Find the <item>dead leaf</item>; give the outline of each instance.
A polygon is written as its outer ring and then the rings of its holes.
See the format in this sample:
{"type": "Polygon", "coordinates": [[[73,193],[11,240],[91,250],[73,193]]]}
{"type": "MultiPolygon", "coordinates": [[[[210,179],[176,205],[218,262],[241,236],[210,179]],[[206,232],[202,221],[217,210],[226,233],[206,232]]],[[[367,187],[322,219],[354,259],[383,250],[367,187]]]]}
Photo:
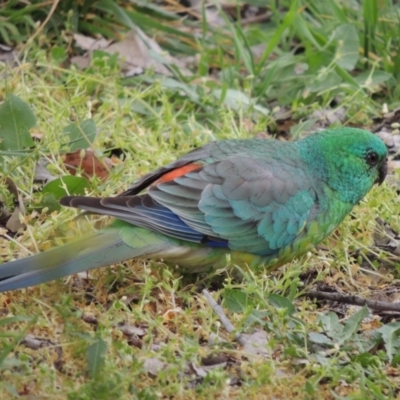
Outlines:
{"type": "Polygon", "coordinates": [[[374,124],[372,131],[378,133],[379,131],[386,130],[390,130],[393,128],[393,124],[399,123],[400,121],[400,107],[393,110],[394,111],[388,112],[387,106],[382,110],[382,114],[380,116],[373,118],[374,124]]]}
{"type": "MultiPolygon", "coordinates": [[[[219,10],[215,7],[207,7],[204,12],[205,18],[208,25],[215,27],[221,26],[225,26],[226,24],[225,20],[220,14],[219,10]]],[[[201,0],[197,0],[195,1],[201,5],[197,8],[197,10],[201,16],[203,13],[201,12],[203,5],[203,1],[201,0]]]]}
{"type": "Polygon", "coordinates": [[[17,64],[18,56],[18,52],[14,50],[14,49],[10,47],[0,43],[0,62],[13,66],[17,64]]]}
{"type": "Polygon", "coordinates": [[[7,188],[12,195],[13,195],[15,199],[18,199],[18,195],[19,195],[18,189],[16,185],[11,178],[7,177],[6,178],[6,184],[7,188]]]}
{"type": "Polygon", "coordinates": [[[134,336],[134,335],[142,337],[143,336],[146,334],[146,331],[142,328],[131,325],[129,325],[123,324],[125,325],[118,326],[118,327],[124,335],[129,336],[134,336]]]}
{"type": "Polygon", "coordinates": [[[266,331],[260,329],[250,334],[240,334],[240,337],[238,339],[239,343],[243,346],[243,351],[248,354],[264,356],[269,356],[269,350],[268,352],[267,347],[269,340],[268,335],[266,331]]]}
{"type": "Polygon", "coordinates": [[[145,34],[138,26],[126,33],[125,39],[112,43],[104,39],[96,40],[82,35],[76,34],[74,36],[75,41],[78,46],[88,51],[87,55],[73,58],[71,61],[79,66],[87,67],[90,63],[90,57],[94,50],[101,50],[110,54],[118,54],[120,63],[125,76],[130,76],[140,74],[144,70],[153,68],[155,72],[164,75],[173,75],[164,64],[175,64],[183,75],[190,75],[183,61],[173,57],[163,50],[156,41],[145,34]],[[86,61],[82,58],[87,57],[86,61]]]}
{"type": "Polygon", "coordinates": [[[88,54],[86,55],[80,55],[71,57],[70,62],[75,65],[79,69],[84,69],[89,67],[90,65],[90,58],[88,54]]]}
{"type": "Polygon", "coordinates": [[[54,346],[54,342],[50,340],[36,337],[30,334],[29,334],[25,336],[25,338],[20,343],[31,349],[36,350],[37,350],[44,347],[54,346]]]}
{"type": "Polygon", "coordinates": [[[208,339],[208,344],[209,346],[213,346],[217,344],[226,343],[228,342],[216,334],[212,332],[211,332],[208,339]]]}
{"type": "Polygon", "coordinates": [[[36,182],[40,182],[47,183],[53,180],[57,179],[57,177],[53,175],[47,170],[46,166],[48,163],[48,161],[42,158],[36,163],[35,169],[34,180],[36,182]]]}
{"type": "Polygon", "coordinates": [[[192,362],[190,362],[189,365],[190,369],[199,377],[201,378],[205,378],[207,376],[207,372],[204,368],[200,367],[198,367],[192,362]]]}
{"type": "Polygon", "coordinates": [[[49,347],[51,351],[55,352],[56,356],[53,361],[54,366],[58,371],[63,372],[63,351],[62,347],[58,345],[54,342],[48,339],[36,337],[28,333],[20,343],[31,349],[36,350],[43,348],[49,347]]]}
{"type": "Polygon", "coordinates": [[[111,162],[107,165],[106,159],[103,160],[103,162],[96,157],[91,149],[86,150],[78,150],[72,153],[66,153],[63,157],[64,164],[67,170],[73,175],[75,175],[78,169],[83,171],[83,177],[89,178],[95,176],[99,177],[103,181],[107,179],[109,175],[109,171],[111,162]]]}
{"type": "Polygon", "coordinates": [[[19,216],[22,213],[18,205],[14,210],[11,216],[8,220],[6,224],[6,228],[10,231],[14,233],[21,229],[23,229],[27,226],[25,224],[21,223],[19,216]]]}
{"type": "Polygon", "coordinates": [[[376,221],[377,225],[373,235],[375,246],[390,252],[398,256],[400,255],[400,237],[398,233],[391,228],[389,224],[379,217],[376,221]]]}
{"type": "Polygon", "coordinates": [[[104,38],[99,38],[97,39],[77,33],[75,33],[74,36],[75,44],[83,50],[90,51],[101,49],[105,49],[107,47],[112,43],[111,41],[104,38]]]}
{"type": "Polygon", "coordinates": [[[340,107],[333,109],[325,109],[315,110],[308,119],[317,119],[317,121],[314,125],[313,130],[320,128],[327,128],[331,125],[338,122],[342,123],[344,120],[346,115],[346,111],[344,107],[340,107]]]}
{"type": "Polygon", "coordinates": [[[163,362],[156,358],[149,358],[144,361],[143,368],[144,370],[154,377],[156,377],[160,371],[164,369],[165,368],[167,364],[163,362]]]}
{"type": "Polygon", "coordinates": [[[98,321],[96,317],[94,315],[90,314],[83,313],[85,314],[82,315],[82,320],[87,323],[93,325],[97,326],[98,325],[98,321]]]}
{"type": "Polygon", "coordinates": [[[5,180],[5,184],[10,193],[14,198],[14,209],[10,217],[10,211],[1,200],[0,203],[1,207],[0,224],[6,227],[9,232],[16,233],[20,229],[25,228],[24,224],[20,222],[20,214],[25,215],[25,209],[22,198],[19,193],[17,188],[15,184],[9,176],[5,180]]]}
{"type": "Polygon", "coordinates": [[[251,48],[250,49],[253,55],[256,59],[260,59],[265,52],[267,45],[267,43],[258,43],[258,44],[251,46],[251,48]]]}
{"type": "Polygon", "coordinates": [[[223,362],[221,357],[219,360],[221,362],[216,362],[212,364],[211,363],[206,365],[204,364],[200,366],[196,366],[195,363],[191,362],[188,363],[188,366],[191,373],[195,373],[199,378],[205,378],[211,370],[218,368],[224,369],[227,367],[228,363],[228,357],[223,357],[223,362]]]}
{"type": "Polygon", "coordinates": [[[220,355],[210,355],[201,359],[201,362],[203,366],[213,366],[222,364],[226,364],[228,362],[229,358],[228,356],[223,354],[218,354],[220,355]]]}
{"type": "Polygon", "coordinates": [[[385,368],[385,374],[391,376],[400,376],[400,371],[398,367],[388,366],[389,367],[385,368]]]}
{"type": "Polygon", "coordinates": [[[384,127],[381,131],[377,132],[377,136],[381,138],[384,142],[388,148],[389,154],[398,154],[400,150],[400,136],[395,130],[391,132],[388,132],[384,127]]]}
{"type": "Polygon", "coordinates": [[[171,63],[174,59],[162,50],[156,41],[147,36],[140,28],[136,27],[135,30],[130,30],[123,41],[113,43],[103,50],[110,54],[118,53],[120,58],[124,60],[123,69],[128,73],[131,68],[139,67],[145,69],[153,68],[156,73],[167,75],[171,75],[170,71],[160,61],[156,60],[155,55],[159,56],[167,63],[171,63]]]}

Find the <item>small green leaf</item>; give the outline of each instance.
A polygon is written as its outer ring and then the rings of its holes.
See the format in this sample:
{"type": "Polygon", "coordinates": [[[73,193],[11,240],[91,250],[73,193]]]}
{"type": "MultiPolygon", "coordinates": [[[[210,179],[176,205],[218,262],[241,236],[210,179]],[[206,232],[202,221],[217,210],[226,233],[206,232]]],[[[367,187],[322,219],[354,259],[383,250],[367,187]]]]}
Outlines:
{"type": "Polygon", "coordinates": [[[325,335],[317,332],[310,332],[308,335],[310,341],[317,344],[333,345],[333,344],[332,340],[325,335]]]}
{"type": "Polygon", "coordinates": [[[215,89],[212,93],[222,103],[226,105],[226,106],[235,110],[239,110],[243,109],[246,110],[252,107],[258,112],[263,115],[267,116],[269,114],[269,110],[266,108],[257,104],[255,99],[250,98],[244,93],[238,90],[232,89],[223,90],[219,89],[215,89]]]}
{"type": "Polygon", "coordinates": [[[287,298],[279,295],[277,294],[271,293],[268,295],[269,301],[275,308],[286,308],[288,313],[288,315],[292,315],[296,310],[294,306],[291,301],[287,298]]]}
{"type": "Polygon", "coordinates": [[[246,319],[243,324],[245,327],[249,327],[253,325],[253,324],[257,324],[263,326],[265,323],[265,319],[268,318],[269,314],[267,311],[253,309],[251,313],[246,319]]]}
{"type": "Polygon", "coordinates": [[[400,365],[400,354],[398,353],[394,355],[391,363],[393,365],[391,366],[399,367],[400,365]]]}
{"type": "Polygon", "coordinates": [[[328,336],[334,339],[341,335],[343,331],[343,325],[340,324],[339,319],[336,313],[330,312],[326,315],[321,315],[320,319],[322,323],[324,331],[328,336]]]}
{"type": "Polygon", "coordinates": [[[0,326],[5,326],[12,323],[21,322],[27,322],[32,320],[32,317],[22,316],[14,316],[12,317],[8,317],[0,319],[0,326]]]}
{"type": "Polygon", "coordinates": [[[96,50],[92,52],[91,65],[95,66],[105,71],[109,70],[118,66],[118,53],[110,54],[102,50],[96,50]]]}
{"type": "Polygon", "coordinates": [[[335,32],[334,36],[337,42],[336,52],[335,57],[335,61],[337,65],[344,69],[349,71],[353,70],[359,58],[359,51],[360,43],[357,30],[354,25],[350,24],[345,24],[338,27],[335,32]]]}
{"type": "Polygon", "coordinates": [[[223,293],[224,305],[230,312],[235,313],[240,313],[244,312],[247,307],[252,304],[251,300],[248,295],[244,292],[236,289],[225,289],[223,293]]]}
{"type": "Polygon", "coordinates": [[[92,119],[88,119],[83,121],[80,125],[73,123],[70,124],[63,129],[62,134],[68,136],[69,140],[68,145],[71,152],[75,151],[79,149],[86,149],[90,147],[93,142],[96,135],[96,127],[95,123],[92,119]]]}
{"type": "Polygon", "coordinates": [[[400,348],[400,339],[399,335],[400,331],[400,322],[393,322],[395,323],[390,323],[383,326],[377,330],[382,336],[382,338],[385,344],[387,355],[390,361],[392,361],[395,354],[399,352],[400,348]]]}
{"type": "Polygon", "coordinates": [[[305,390],[308,395],[312,395],[316,392],[315,391],[313,384],[309,381],[307,381],[305,385],[305,390]]]}
{"type": "Polygon", "coordinates": [[[293,138],[293,139],[297,139],[304,135],[305,134],[310,133],[314,128],[313,129],[315,122],[319,119],[315,118],[308,118],[307,120],[294,125],[290,128],[290,133],[293,138]]]}
{"type": "Polygon", "coordinates": [[[85,178],[69,175],[66,176],[62,177],[54,180],[45,185],[42,192],[45,193],[50,193],[54,194],[57,199],[61,198],[62,196],[69,195],[85,195],[85,189],[89,187],[89,183],[85,178]]]}
{"type": "Polygon", "coordinates": [[[317,353],[314,355],[316,362],[322,366],[328,367],[329,366],[331,362],[327,356],[323,353],[317,353]]]}
{"type": "Polygon", "coordinates": [[[104,357],[107,350],[107,344],[102,338],[98,337],[95,342],[88,346],[86,353],[86,357],[88,365],[89,373],[92,378],[98,375],[101,369],[104,364],[104,357]]]}
{"type": "Polygon", "coordinates": [[[85,195],[85,189],[89,188],[89,182],[85,178],[69,175],[56,179],[50,182],[44,186],[42,191],[43,195],[42,206],[49,208],[50,212],[60,209],[62,207],[58,204],[58,200],[62,197],[68,195],[85,195]]]}
{"type": "Polygon", "coordinates": [[[36,118],[28,104],[15,95],[11,94],[7,99],[0,107],[0,137],[1,141],[0,148],[2,150],[20,151],[35,145],[28,130],[36,126],[36,118]]]}
{"type": "Polygon", "coordinates": [[[356,76],[355,79],[359,84],[362,87],[364,87],[368,89],[372,89],[381,84],[387,81],[393,77],[393,75],[387,72],[383,71],[378,71],[375,70],[371,71],[365,71],[356,76]]]}
{"type": "Polygon", "coordinates": [[[335,70],[328,69],[322,68],[317,76],[307,87],[308,90],[313,93],[317,92],[321,92],[327,90],[332,90],[339,86],[343,81],[341,77],[337,73],[335,70]]]}
{"type": "Polygon", "coordinates": [[[184,83],[174,79],[170,78],[167,77],[160,80],[160,84],[165,88],[170,89],[177,92],[178,93],[182,92],[183,93],[190,98],[190,100],[196,103],[200,103],[200,98],[197,92],[196,91],[197,86],[192,84],[188,85],[184,83]]]}
{"type": "Polygon", "coordinates": [[[374,354],[372,354],[368,352],[363,352],[365,353],[358,354],[351,360],[361,364],[363,368],[372,367],[377,367],[379,368],[380,361],[378,356],[374,354]]]}
{"type": "Polygon", "coordinates": [[[349,317],[343,329],[343,331],[341,335],[337,338],[336,342],[340,344],[344,343],[345,341],[350,339],[358,330],[363,319],[367,317],[369,315],[369,311],[367,307],[363,306],[365,307],[362,308],[356,313],[349,317]]]}
{"type": "Polygon", "coordinates": [[[47,193],[43,195],[42,201],[40,205],[40,207],[45,208],[46,206],[49,210],[49,212],[51,212],[62,209],[61,208],[61,206],[59,204],[57,199],[53,193],[47,193]]]}
{"type": "Polygon", "coordinates": [[[64,48],[59,46],[56,46],[51,49],[51,55],[53,59],[54,60],[59,63],[62,63],[67,58],[67,54],[65,49],[64,48]]]}

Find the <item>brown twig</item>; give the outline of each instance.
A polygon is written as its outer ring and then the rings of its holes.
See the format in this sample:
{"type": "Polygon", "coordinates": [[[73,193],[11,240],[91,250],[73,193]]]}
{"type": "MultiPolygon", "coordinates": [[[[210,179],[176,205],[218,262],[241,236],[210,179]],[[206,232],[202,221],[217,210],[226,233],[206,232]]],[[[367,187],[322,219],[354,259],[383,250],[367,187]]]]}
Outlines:
{"type": "Polygon", "coordinates": [[[366,299],[355,295],[347,295],[339,293],[335,293],[316,291],[311,291],[304,294],[303,296],[315,299],[322,300],[337,301],[337,302],[355,305],[362,306],[366,305],[370,308],[381,311],[391,311],[400,312],[400,303],[395,303],[373,300],[366,299]]]}

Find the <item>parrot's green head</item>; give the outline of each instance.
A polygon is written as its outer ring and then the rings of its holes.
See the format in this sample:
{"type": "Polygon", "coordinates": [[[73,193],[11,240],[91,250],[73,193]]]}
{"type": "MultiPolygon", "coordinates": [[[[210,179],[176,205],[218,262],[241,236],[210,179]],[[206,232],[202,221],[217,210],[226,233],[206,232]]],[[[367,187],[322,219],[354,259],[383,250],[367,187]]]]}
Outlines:
{"type": "Polygon", "coordinates": [[[300,147],[300,152],[305,163],[335,192],[341,200],[353,204],[358,203],[367,193],[375,183],[381,184],[385,179],[387,171],[387,150],[385,144],[376,135],[364,130],[353,128],[338,128],[324,131],[310,136],[298,142],[300,147]]]}

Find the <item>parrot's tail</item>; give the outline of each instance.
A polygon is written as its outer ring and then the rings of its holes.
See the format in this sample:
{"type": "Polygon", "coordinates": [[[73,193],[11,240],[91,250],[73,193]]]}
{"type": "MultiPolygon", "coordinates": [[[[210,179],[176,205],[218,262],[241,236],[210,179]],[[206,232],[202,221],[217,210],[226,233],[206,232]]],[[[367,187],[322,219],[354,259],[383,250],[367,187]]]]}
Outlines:
{"type": "Polygon", "coordinates": [[[106,229],[93,235],[65,245],[22,259],[0,265],[0,292],[23,288],[56,279],[73,274],[120,262],[125,260],[143,256],[154,250],[154,247],[150,248],[146,246],[132,247],[126,244],[120,235],[120,229],[106,229]]]}

